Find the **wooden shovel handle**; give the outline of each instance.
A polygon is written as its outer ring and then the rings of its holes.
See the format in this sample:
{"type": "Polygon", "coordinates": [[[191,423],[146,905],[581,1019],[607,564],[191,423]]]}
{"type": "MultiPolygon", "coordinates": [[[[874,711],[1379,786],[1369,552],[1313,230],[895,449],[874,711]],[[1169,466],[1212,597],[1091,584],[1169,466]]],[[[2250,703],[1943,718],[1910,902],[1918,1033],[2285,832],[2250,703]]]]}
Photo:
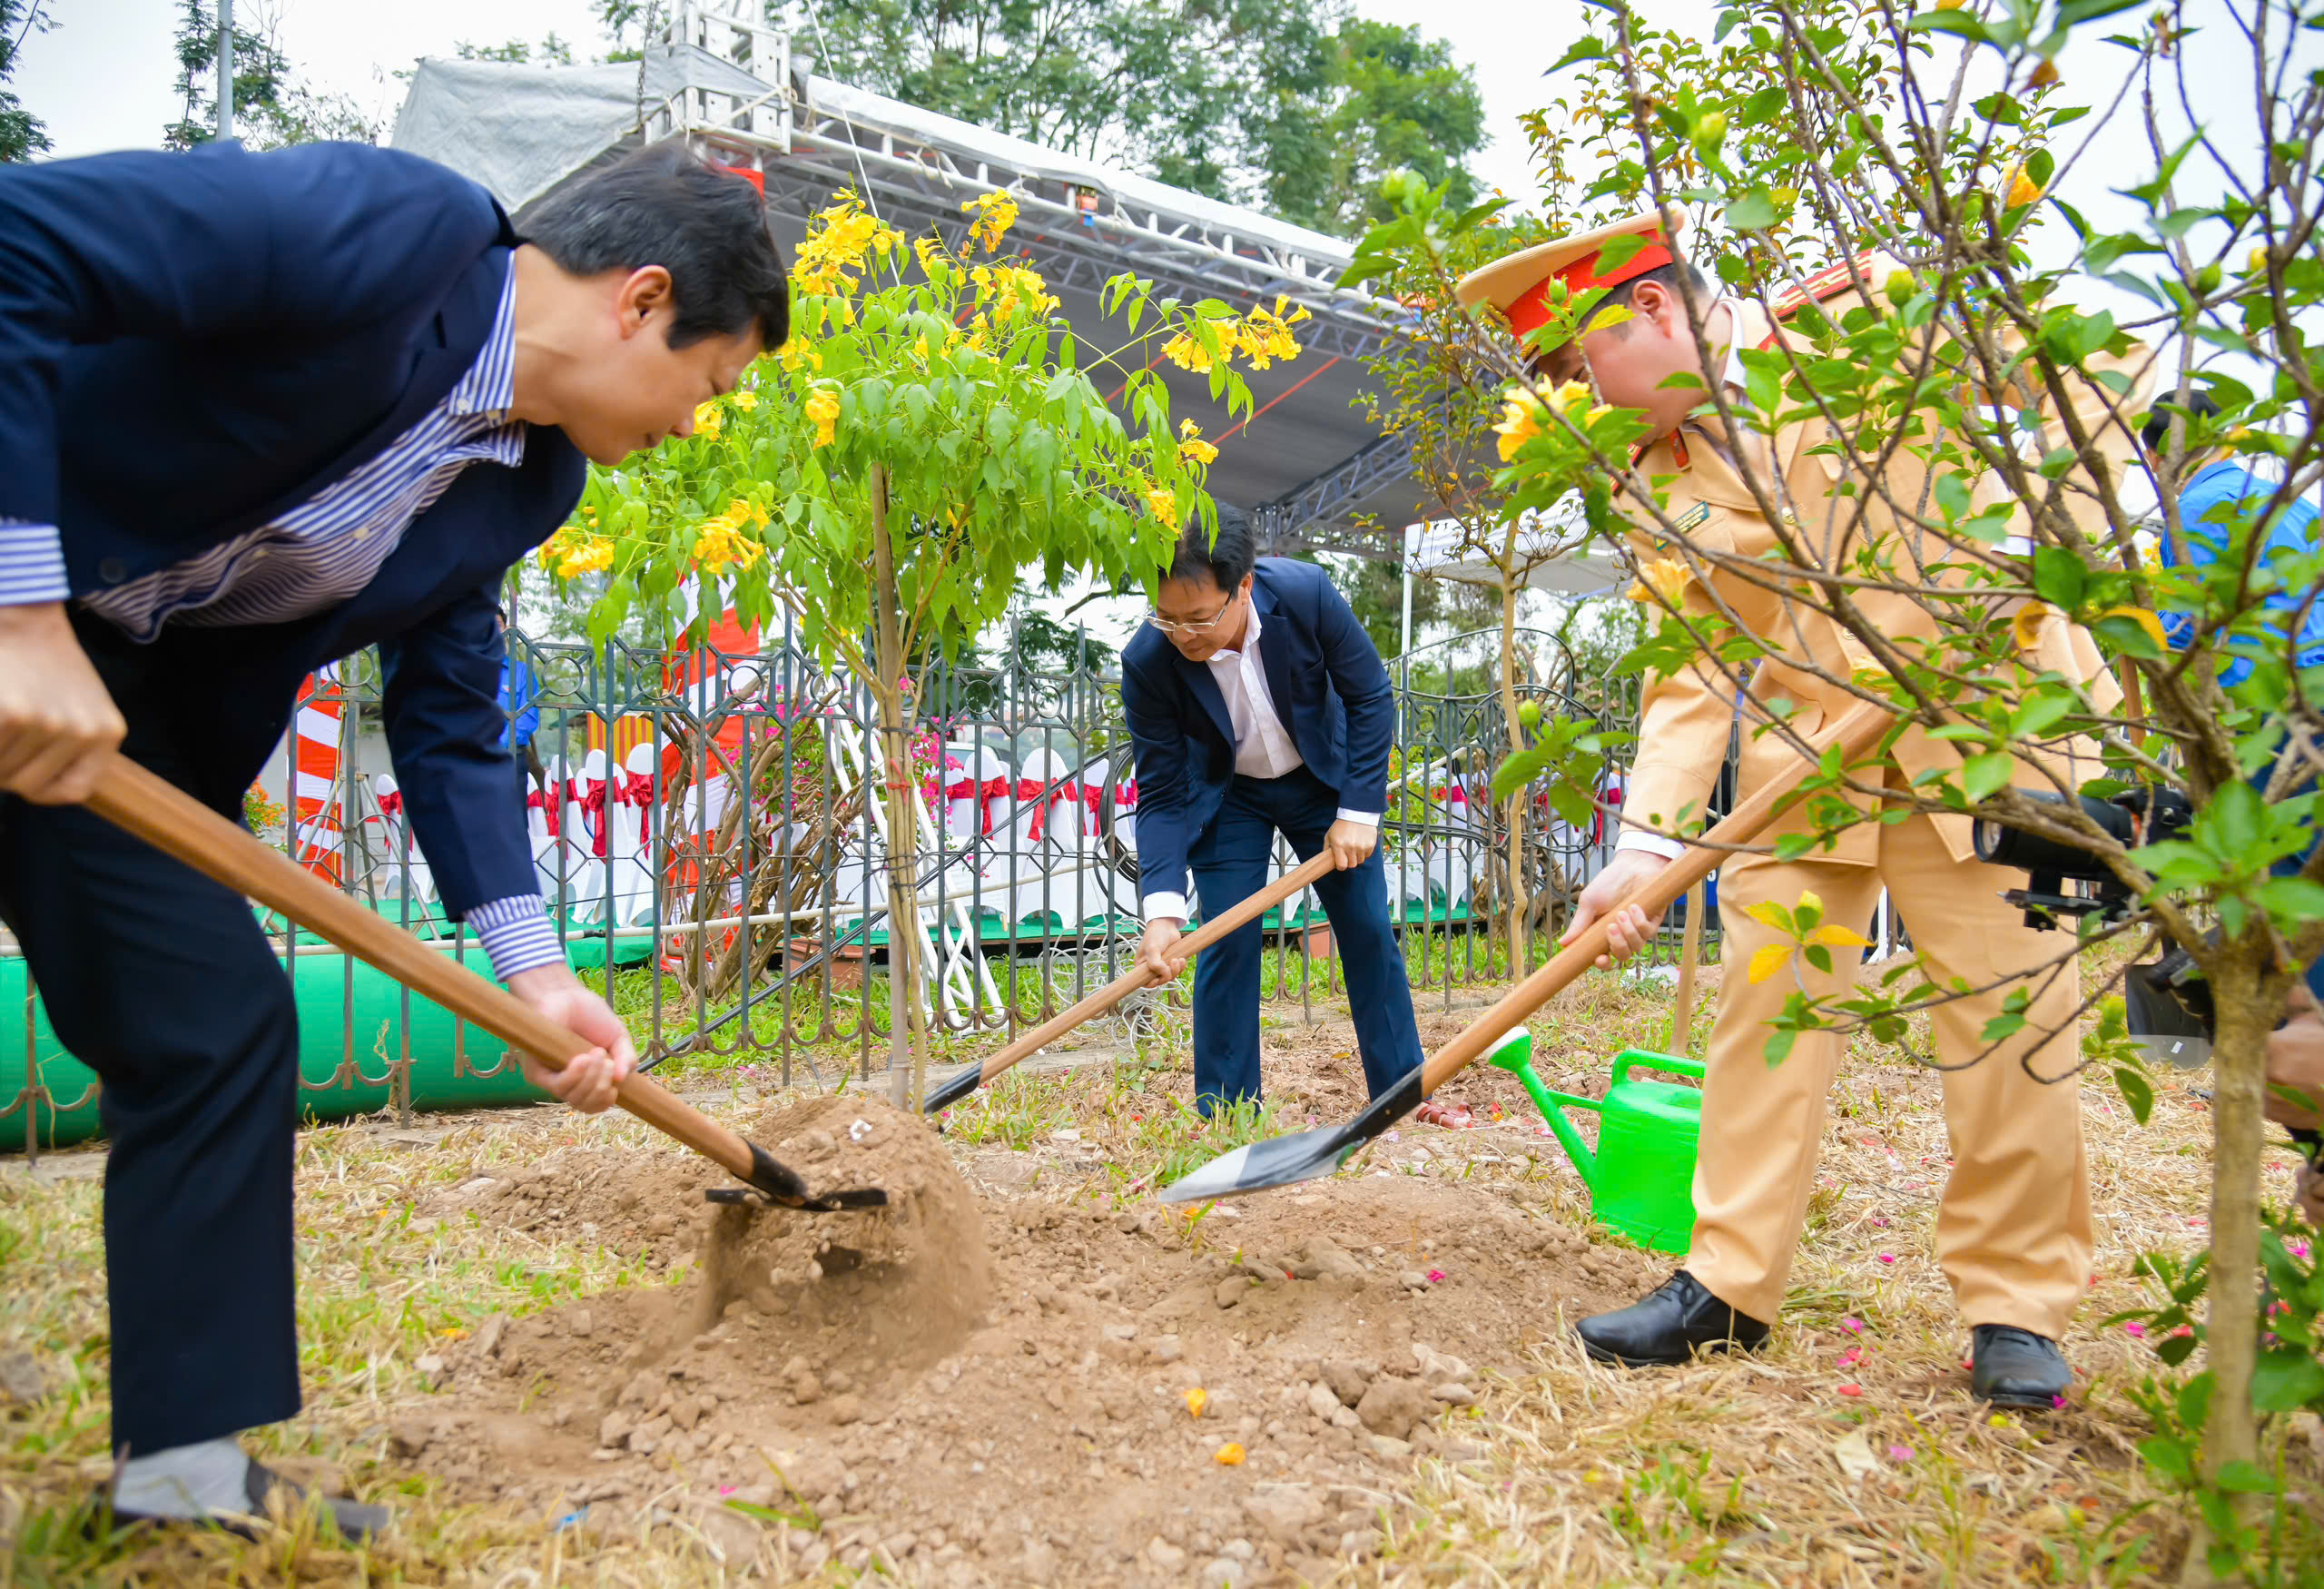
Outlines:
{"type": "MultiPolygon", "coordinates": [[[[141,765],[115,755],[86,804],[110,821],[230,888],[264,903],[408,987],[557,1071],[596,1045],[545,1017],[510,992],[456,962],[354,901],[141,765]]],[[[716,1162],[745,1181],[753,1179],[753,1156],[749,1141],[689,1106],[642,1073],[633,1073],[620,1084],[615,1099],[623,1109],[716,1162]]]]}
{"type": "Polygon", "coordinates": [[[1674,1004],[1672,1032],[1667,1051],[1671,1055],[1687,1056],[1690,1053],[1692,1014],[1706,903],[1706,881],[1698,881],[1686,894],[1687,912],[1674,1004]]]}
{"type": "MultiPolygon", "coordinates": [[[[985,1085],[1007,1070],[1077,1027],[1113,1008],[1121,999],[1152,982],[1151,970],[1140,964],[1021,1036],[981,1062],[978,1085],[985,1085]]],[[[1334,867],[1328,852],[1321,852],[1182,939],[1180,947],[1189,955],[1199,952],[1326,874],[1334,867]]]]}
{"type": "MultiPolygon", "coordinates": [[[[1422,1095],[1427,1095],[1489,1050],[1534,1010],[1571,984],[1608,951],[1608,922],[1601,918],[1571,945],[1525,979],[1423,1064],[1422,1095]]],[[[1656,917],[1715,869],[1725,857],[1723,846],[1745,844],[1756,837],[1816,766],[1812,759],[1802,763],[1796,774],[1764,785],[1688,850],[1659,871],[1617,909],[1636,903],[1656,917]]],[[[1866,703],[1851,711],[1833,730],[1810,744],[1817,755],[1837,746],[1845,763],[1858,760],[1896,721],[1891,712],[1866,703]]]]}

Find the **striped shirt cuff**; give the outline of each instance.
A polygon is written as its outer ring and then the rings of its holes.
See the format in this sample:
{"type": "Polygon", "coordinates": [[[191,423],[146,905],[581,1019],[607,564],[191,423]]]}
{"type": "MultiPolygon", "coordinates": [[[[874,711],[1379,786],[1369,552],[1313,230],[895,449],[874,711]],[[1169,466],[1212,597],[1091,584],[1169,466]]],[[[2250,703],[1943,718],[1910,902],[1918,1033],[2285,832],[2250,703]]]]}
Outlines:
{"type": "Polygon", "coordinates": [[[1381,820],[1381,814],[1362,812],[1340,807],[1336,812],[1337,819],[1376,829],[1381,820]]]}
{"type": "Polygon", "coordinates": [[[0,606],[28,605],[65,601],[71,595],[59,529],[56,526],[0,518],[0,606]]]}
{"type": "Polygon", "coordinates": [[[547,914],[543,897],[537,893],[495,900],[467,913],[466,922],[476,929],[498,980],[504,982],[518,973],[546,965],[565,963],[565,952],[547,914]]]}

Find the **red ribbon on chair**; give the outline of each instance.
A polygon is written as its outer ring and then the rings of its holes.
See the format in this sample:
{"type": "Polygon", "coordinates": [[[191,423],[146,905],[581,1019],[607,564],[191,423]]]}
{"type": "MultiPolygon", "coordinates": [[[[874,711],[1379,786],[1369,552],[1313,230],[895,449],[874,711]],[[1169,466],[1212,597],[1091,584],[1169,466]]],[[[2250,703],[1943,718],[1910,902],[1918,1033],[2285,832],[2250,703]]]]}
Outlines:
{"type": "Polygon", "coordinates": [[[621,775],[619,798],[624,802],[639,807],[639,840],[642,844],[650,843],[650,826],[653,804],[654,778],[651,773],[621,775]]]}
{"type": "Polygon", "coordinates": [[[606,785],[601,782],[592,782],[582,794],[579,802],[585,825],[592,837],[592,854],[601,859],[607,856],[607,835],[605,808],[606,794],[606,785]]]}
{"type": "Polygon", "coordinates": [[[1040,800],[1049,785],[1040,779],[1027,778],[1019,780],[1016,785],[1016,793],[1019,803],[1041,802],[1033,806],[1032,818],[1028,835],[1029,843],[1039,843],[1045,836],[1050,807],[1056,802],[1040,800]]]}
{"type": "Polygon", "coordinates": [[[1085,804],[1088,814],[1088,832],[1093,834],[1098,831],[1104,790],[1103,785],[1098,784],[1068,785],[1068,790],[1085,804]]]}
{"type": "Polygon", "coordinates": [[[981,801],[981,831],[984,835],[990,836],[993,830],[993,806],[995,802],[1007,799],[1014,786],[1011,780],[1002,777],[994,777],[984,781],[976,787],[981,801]]]}
{"type": "Polygon", "coordinates": [[[527,804],[528,809],[541,811],[544,814],[544,824],[547,834],[553,838],[559,834],[560,822],[560,802],[553,800],[544,792],[537,788],[527,792],[527,804]]]}
{"type": "Polygon", "coordinates": [[[377,799],[379,811],[383,817],[396,818],[400,816],[403,807],[403,800],[399,791],[379,794],[377,799]]]}

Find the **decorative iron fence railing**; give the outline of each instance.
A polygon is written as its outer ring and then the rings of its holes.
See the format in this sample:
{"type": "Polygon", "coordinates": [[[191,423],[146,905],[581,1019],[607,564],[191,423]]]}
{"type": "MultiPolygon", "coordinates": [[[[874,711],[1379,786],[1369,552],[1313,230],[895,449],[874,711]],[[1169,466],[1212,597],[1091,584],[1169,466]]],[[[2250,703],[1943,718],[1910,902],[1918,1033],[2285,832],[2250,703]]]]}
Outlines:
{"type": "MultiPolygon", "coordinates": [[[[868,691],[819,666],[789,633],[753,635],[724,625],[695,651],[542,640],[512,630],[504,699],[523,767],[508,800],[524,810],[541,886],[572,963],[606,988],[652,1065],[680,1056],[743,1056],[771,1083],[824,1082],[885,1064],[889,943],[887,780],[900,775],[914,789],[913,921],[926,1012],[937,1033],[1007,1032],[1050,1014],[1128,969],[1139,927],[1135,836],[1137,781],[1108,651],[1078,636],[1013,634],[998,660],[933,664],[911,681],[916,728],[906,767],[883,744],[868,691]]],[[[1383,835],[1389,892],[1413,986],[1444,1002],[1545,958],[1574,893],[1611,852],[1612,826],[1563,823],[1539,790],[1498,808],[1489,795],[1490,773],[1509,750],[1499,689],[1423,692],[1397,667],[1399,725],[1383,835]]],[[[262,782],[284,809],[271,837],[308,867],[458,959],[483,965],[474,937],[448,923],[408,823],[380,731],[377,658],[367,653],[309,682],[277,767],[262,782]]],[[[414,1097],[514,1082],[514,1061],[498,1043],[281,922],[268,922],[300,996],[307,1104],[381,1098],[408,1108],[414,1097]]],[[[0,947],[0,1000],[24,999],[23,1065],[0,1064],[0,1147],[48,1134],[45,1124],[92,1104],[43,1081],[56,1055],[20,958],[0,947]]],[[[1344,994],[1322,908],[1308,892],[1266,915],[1265,996],[1303,1008],[1344,994]]],[[[1554,635],[1525,632],[1520,699],[1626,725],[1635,704],[1614,682],[1581,679],[1554,635]]],[[[1111,1019],[1126,1041],[1177,1020],[1166,995],[1135,997],[1111,1019]]],[[[1622,766],[1610,757],[1603,792],[1618,800],[1622,766]]]]}

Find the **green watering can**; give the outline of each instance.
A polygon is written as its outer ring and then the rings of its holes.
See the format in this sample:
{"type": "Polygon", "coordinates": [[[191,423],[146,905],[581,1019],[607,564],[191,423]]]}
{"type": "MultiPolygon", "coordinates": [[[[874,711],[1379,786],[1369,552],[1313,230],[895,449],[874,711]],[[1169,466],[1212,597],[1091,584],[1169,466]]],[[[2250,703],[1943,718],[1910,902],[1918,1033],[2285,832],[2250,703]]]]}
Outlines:
{"type": "Polygon", "coordinates": [[[1590,1189],[1594,1219],[1643,1247],[1677,1255],[1688,1251],[1695,1219],[1691,1190],[1701,1112],[1699,1088],[1674,1082],[1630,1080],[1633,1070],[1659,1071],[1701,1079],[1705,1067],[1694,1060],[1636,1050],[1623,1051],[1614,1062],[1609,1091],[1602,1101],[1561,1093],[1545,1088],[1531,1065],[1531,1035],[1521,1027],[1507,1035],[1487,1057],[1489,1062],[1512,1073],[1530,1094],[1590,1189]],[[1598,1112],[1600,1121],[1597,1152],[1591,1154],[1561,1106],[1598,1112]]]}

